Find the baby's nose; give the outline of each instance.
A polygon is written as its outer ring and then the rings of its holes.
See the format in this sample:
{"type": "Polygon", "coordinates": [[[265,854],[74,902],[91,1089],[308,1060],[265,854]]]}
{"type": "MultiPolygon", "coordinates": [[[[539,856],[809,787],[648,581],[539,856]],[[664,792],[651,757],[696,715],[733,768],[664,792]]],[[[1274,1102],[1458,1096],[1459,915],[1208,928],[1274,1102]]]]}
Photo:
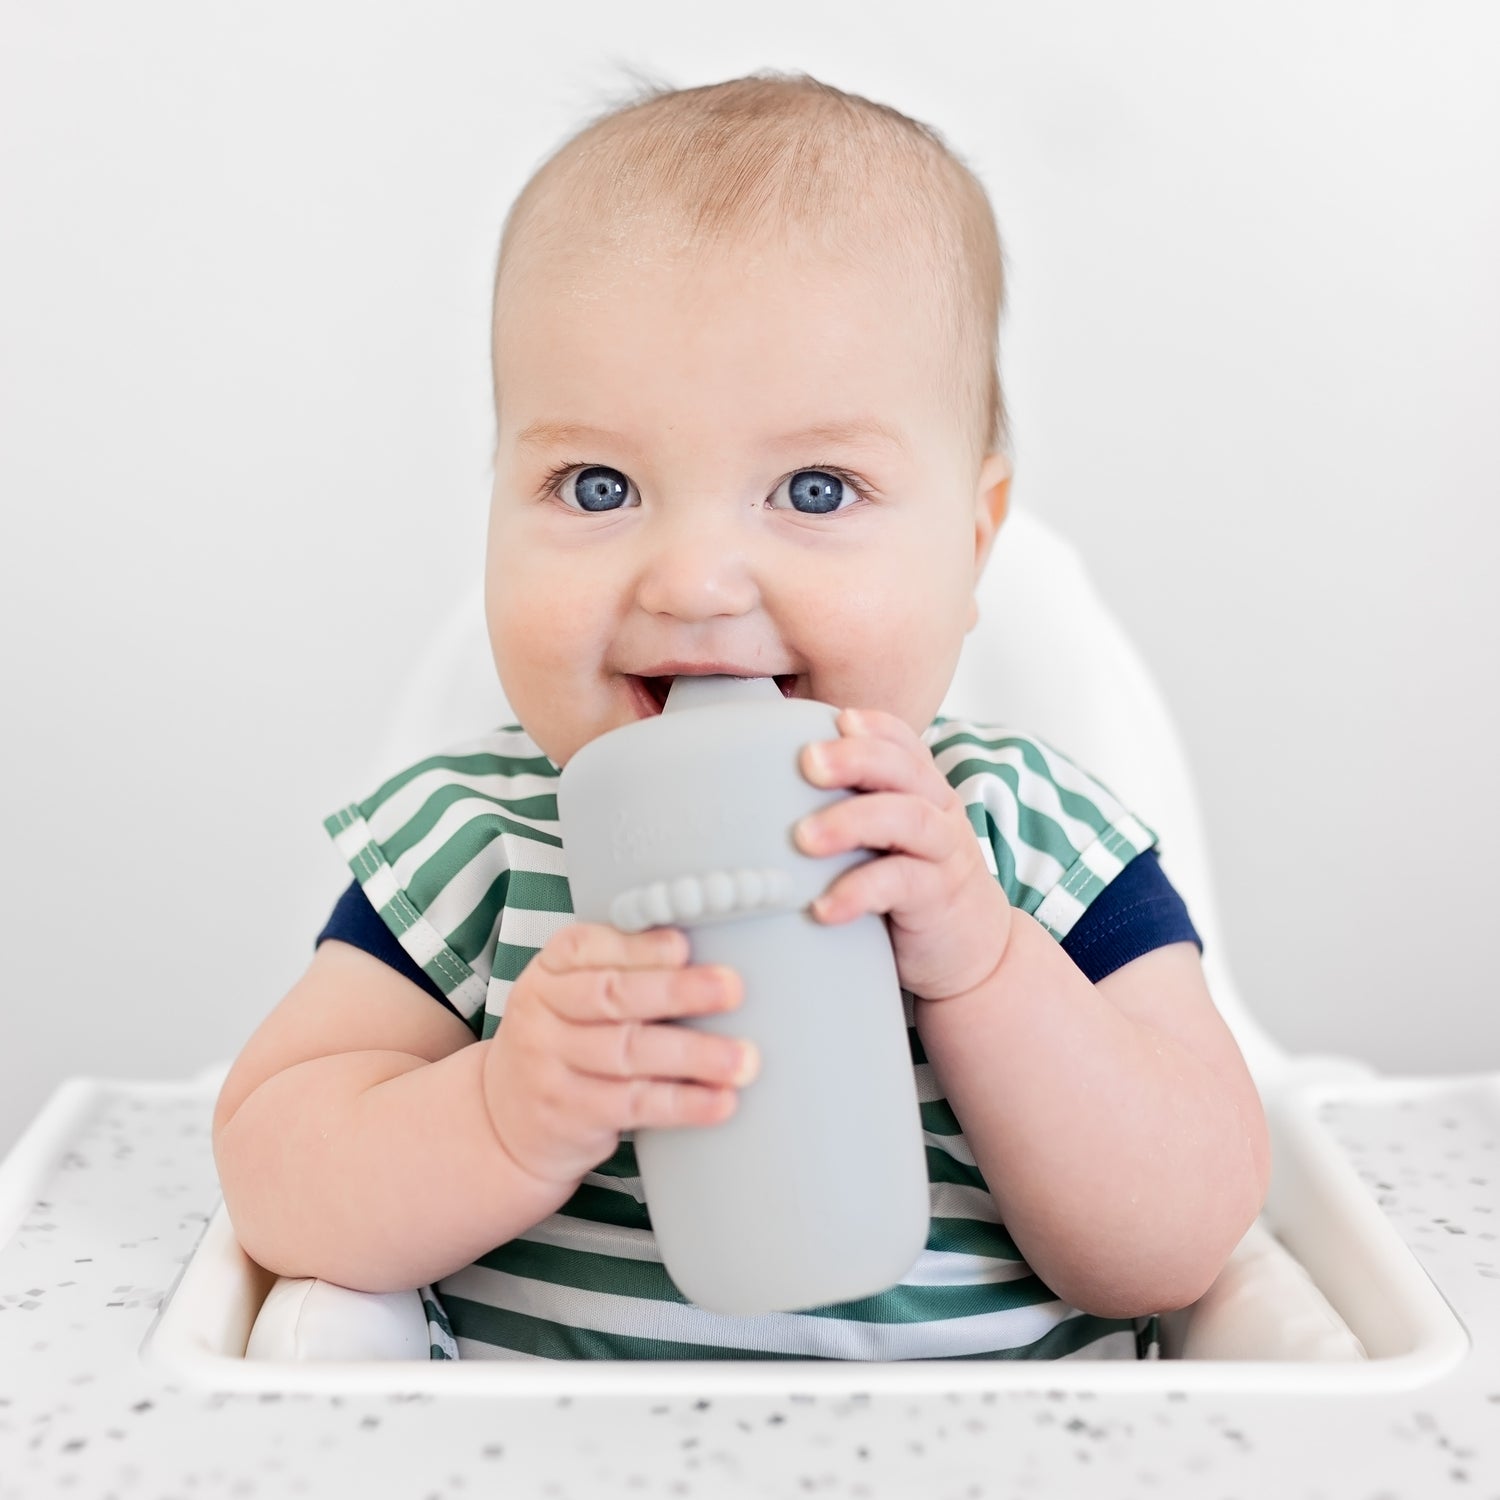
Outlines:
{"type": "Polygon", "coordinates": [[[650,613],[693,619],[742,614],[754,608],[759,596],[752,566],[740,541],[728,527],[699,523],[663,526],[647,542],[646,554],[640,572],[637,594],[639,605],[650,613]]]}

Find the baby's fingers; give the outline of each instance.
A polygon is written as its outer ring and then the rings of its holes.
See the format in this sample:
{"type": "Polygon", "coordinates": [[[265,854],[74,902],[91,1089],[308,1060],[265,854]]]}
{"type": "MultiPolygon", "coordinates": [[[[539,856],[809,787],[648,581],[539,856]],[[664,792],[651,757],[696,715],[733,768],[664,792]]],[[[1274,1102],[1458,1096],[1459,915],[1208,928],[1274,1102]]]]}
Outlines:
{"type": "Polygon", "coordinates": [[[835,925],[867,913],[896,915],[923,907],[937,908],[947,899],[938,867],[926,860],[900,855],[888,855],[864,862],[843,873],[812,905],[811,910],[816,919],[826,924],[835,925]]]}
{"type": "Polygon", "coordinates": [[[750,1082],[759,1070],[759,1053],[752,1043],[671,1023],[626,1023],[622,1025],[572,1028],[565,1042],[565,1060],[574,1071],[595,1082],[668,1083],[678,1081],[713,1087],[740,1087],[750,1082]]]}
{"type": "Polygon", "coordinates": [[[624,933],[603,923],[571,923],[556,932],[535,956],[534,962],[552,974],[564,974],[575,970],[612,968],[635,969],[682,967],[691,953],[686,935],[679,928],[659,927],[636,933],[624,933]]]}
{"type": "Polygon", "coordinates": [[[739,975],[727,966],[697,965],[684,968],[603,968],[579,969],[561,974],[550,974],[540,991],[549,1009],[566,1022],[582,1024],[672,1019],[727,1010],[739,1004],[743,991],[739,975]]]}

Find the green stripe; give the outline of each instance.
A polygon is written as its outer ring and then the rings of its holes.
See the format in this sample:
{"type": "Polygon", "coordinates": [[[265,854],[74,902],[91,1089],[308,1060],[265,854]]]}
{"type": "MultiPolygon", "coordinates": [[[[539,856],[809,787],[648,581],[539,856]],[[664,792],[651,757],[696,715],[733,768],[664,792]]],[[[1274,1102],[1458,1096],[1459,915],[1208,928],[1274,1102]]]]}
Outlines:
{"type": "Polygon", "coordinates": [[[475,1263],[488,1269],[564,1287],[684,1305],[687,1301],[659,1262],[540,1244],[522,1238],[509,1241],[485,1254],[475,1263]]]}
{"type": "Polygon", "coordinates": [[[922,1129],[929,1134],[953,1137],[961,1135],[961,1128],[956,1116],[948,1100],[944,1098],[920,1104],[919,1109],[922,1129]]]}
{"type": "Polygon", "coordinates": [[[997,1223],[966,1218],[932,1217],[929,1222],[929,1231],[926,1250],[979,1256],[1011,1262],[1020,1262],[1024,1259],[1007,1230],[997,1223]]]}
{"type": "Polygon", "coordinates": [[[382,783],[360,806],[366,817],[413,780],[432,771],[445,769],[476,777],[511,777],[531,775],[556,779],[559,773],[544,756],[532,757],[515,757],[484,751],[468,755],[436,754],[419,760],[382,783]]]}
{"type": "Polygon", "coordinates": [[[558,1211],[560,1215],[573,1220],[641,1231],[651,1231],[648,1207],[625,1191],[584,1184],[579,1186],[564,1206],[558,1211]]]}
{"type": "Polygon", "coordinates": [[[523,910],[570,914],[574,911],[569,883],[565,876],[533,871],[513,870],[510,897],[510,905],[523,910]]]}
{"type": "Polygon", "coordinates": [[[558,823],[557,799],[555,793],[541,793],[527,796],[507,797],[485,793],[515,817],[529,819],[539,822],[558,823]]]}
{"type": "Polygon", "coordinates": [[[924,1065],[928,1063],[928,1059],[923,1048],[919,1033],[915,1026],[908,1026],[907,1030],[908,1036],[908,1048],[913,1065],[924,1065]]]}
{"type": "MultiPolygon", "coordinates": [[[[424,911],[430,909],[456,874],[484,853],[504,832],[503,819],[485,814],[469,819],[454,830],[442,844],[427,854],[413,872],[407,886],[414,900],[424,911]]],[[[395,834],[387,838],[384,845],[387,861],[393,865],[428,838],[432,827],[419,828],[431,813],[434,821],[447,809],[434,804],[464,801],[472,805],[472,797],[439,795],[430,799],[419,814],[395,834]]],[[[498,861],[489,861],[490,866],[507,863],[503,851],[498,861]]]]}
{"type": "Polygon", "coordinates": [[[610,1157],[592,1169],[597,1174],[619,1178],[638,1178],[639,1168],[634,1149],[633,1141],[621,1140],[610,1157]]]}
{"type": "Polygon", "coordinates": [[[497,938],[495,954],[493,962],[492,977],[505,981],[513,982],[519,978],[526,965],[539,950],[528,946],[513,945],[497,938]]]}
{"type": "Polygon", "coordinates": [[[981,803],[970,803],[966,808],[970,821],[979,837],[990,844],[996,861],[998,879],[1011,906],[1031,915],[1044,899],[1044,892],[1019,879],[1014,853],[1008,841],[988,807],[981,803]]]}
{"type": "Polygon", "coordinates": [[[971,1167],[957,1160],[949,1154],[931,1145],[924,1145],[929,1183],[952,1183],[962,1186],[988,1191],[987,1184],[976,1167],[971,1167]]]}

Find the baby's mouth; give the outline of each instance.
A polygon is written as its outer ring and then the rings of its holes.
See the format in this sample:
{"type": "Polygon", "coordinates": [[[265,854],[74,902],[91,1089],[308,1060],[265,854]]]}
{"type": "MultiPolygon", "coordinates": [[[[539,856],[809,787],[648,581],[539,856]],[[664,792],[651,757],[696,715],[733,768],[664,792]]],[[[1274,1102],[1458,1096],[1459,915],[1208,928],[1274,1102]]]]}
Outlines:
{"type": "MultiPolygon", "coordinates": [[[[675,678],[671,676],[653,677],[643,677],[631,676],[630,680],[646,708],[651,712],[660,714],[675,678]]],[[[773,678],[785,698],[800,696],[799,690],[802,680],[798,674],[780,674],[773,678]]]]}

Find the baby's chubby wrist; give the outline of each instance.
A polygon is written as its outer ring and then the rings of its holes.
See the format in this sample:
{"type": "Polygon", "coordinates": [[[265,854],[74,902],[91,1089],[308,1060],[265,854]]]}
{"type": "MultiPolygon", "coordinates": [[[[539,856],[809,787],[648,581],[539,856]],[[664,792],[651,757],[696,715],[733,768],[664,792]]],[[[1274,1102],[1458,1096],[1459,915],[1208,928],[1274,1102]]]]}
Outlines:
{"type": "Polygon", "coordinates": [[[964,891],[954,901],[955,908],[973,911],[968,929],[973,935],[973,950],[951,978],[941,984],[929,984],[920,989],[908,986],[917,1000],[929,1006],[964,999],[995,990],[1004,983],[1005,960],[1012,950],[1012,938],[1017,917],[1024,916],[1013,908],[993,875],[982,869],[969,878],[964,891]]]}

